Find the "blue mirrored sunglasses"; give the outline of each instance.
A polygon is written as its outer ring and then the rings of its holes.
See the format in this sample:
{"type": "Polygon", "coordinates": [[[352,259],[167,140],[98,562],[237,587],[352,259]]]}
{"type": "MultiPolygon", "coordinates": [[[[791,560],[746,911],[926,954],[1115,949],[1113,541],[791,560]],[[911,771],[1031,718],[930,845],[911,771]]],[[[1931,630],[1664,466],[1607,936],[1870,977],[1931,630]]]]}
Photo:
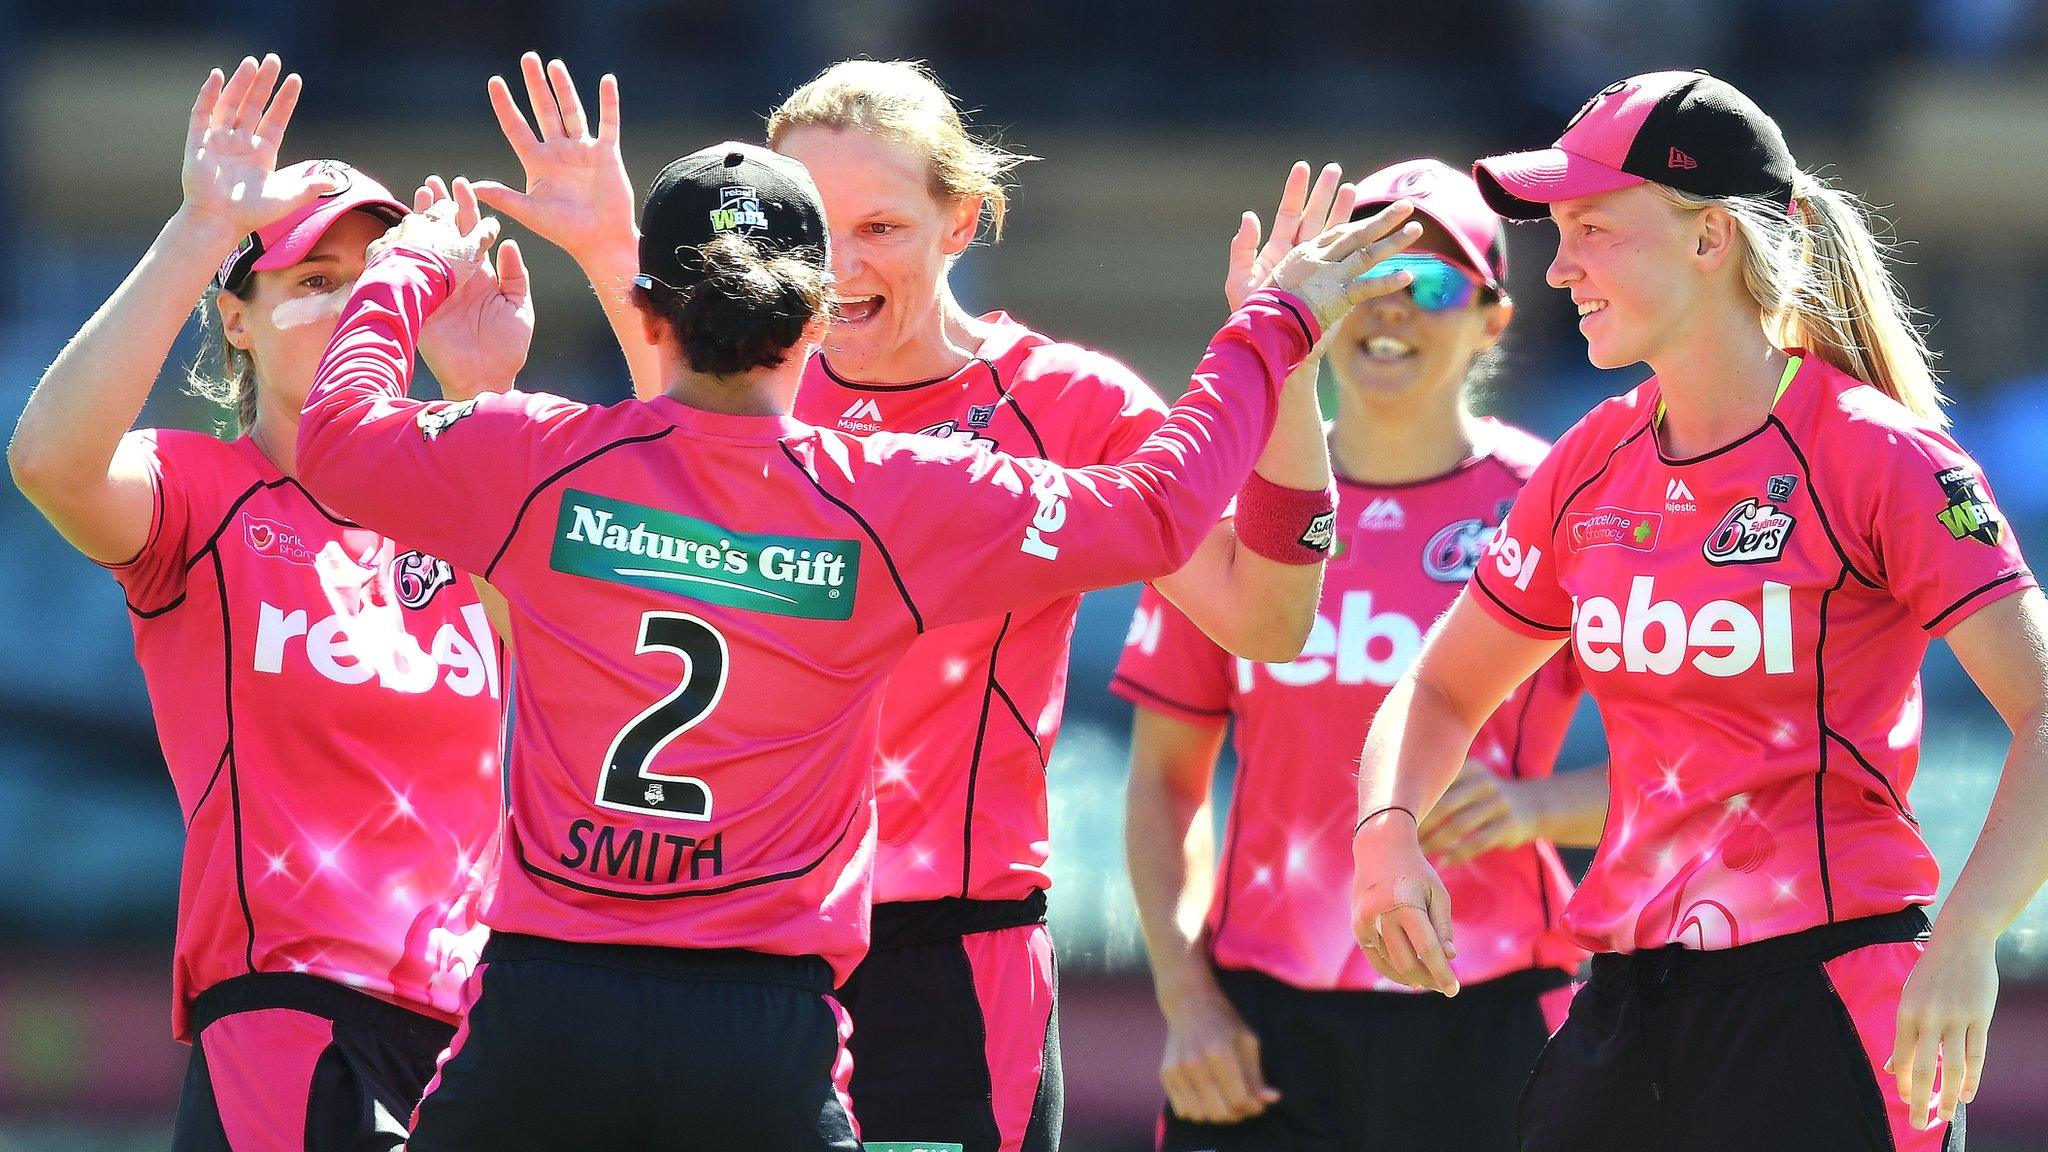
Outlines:
{"type": "Polygon", "coordinates": [[[1392,256],[1370,269],[1369,276],[1380,276],[1405,271],[1413,277],[1406,290],[1417,306],[1427,312],[1438,312],[1465,307],[1473,301],[1482,282],[1471,272],[1436,255],[1404,253],[1392,256]]]}

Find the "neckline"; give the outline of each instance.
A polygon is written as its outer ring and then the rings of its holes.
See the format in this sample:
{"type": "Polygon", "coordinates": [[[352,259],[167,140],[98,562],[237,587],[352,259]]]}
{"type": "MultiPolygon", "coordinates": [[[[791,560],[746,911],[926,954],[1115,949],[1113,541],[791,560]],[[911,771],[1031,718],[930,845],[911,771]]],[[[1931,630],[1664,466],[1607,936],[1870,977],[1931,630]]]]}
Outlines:
{"type": "Polygon", "coordinates": [[[1807,356],[1801,351],[1788,349],[1786,365],[1765,417],[1755,428],[1718,447],[1691,457],[1674,457],[1667,454],[1657,433],[1666,413],[1666,407],[1660,382],[1657,401],[1650,425],[1650,439],[1660,462],[1672,466],[1687,466],[1707,461],[1737,448],[1767,431],[1775,419],[1775,411],[1805,364],[1807,356]]]}
{"type": "Polygon", "coordinates": [[[995,309],[976,318],[992,326],[992,331],[974,348],[965,364],[950,373],[923,380],[904,383],[876,383],[857,380],[844,376],[832,367],[822,348],[814,354],[815,361],[824,375],[838,387],[855,392],[894,393],[910,392],[958,381],[978,364],[993,367],[993,362],[1007,354],[1032,334],[1032,330],[1018,322],[1006,312],[995,309]]]}
{"type": "Polygon", "coordinates": [[[664,419],[679,429],[694,434],[739,440],[773,441],[801,432],[808,427],[789,414],[773,415],[746,415],[714,412],[689,406],[665,394],[649,401],[664,419]]]}

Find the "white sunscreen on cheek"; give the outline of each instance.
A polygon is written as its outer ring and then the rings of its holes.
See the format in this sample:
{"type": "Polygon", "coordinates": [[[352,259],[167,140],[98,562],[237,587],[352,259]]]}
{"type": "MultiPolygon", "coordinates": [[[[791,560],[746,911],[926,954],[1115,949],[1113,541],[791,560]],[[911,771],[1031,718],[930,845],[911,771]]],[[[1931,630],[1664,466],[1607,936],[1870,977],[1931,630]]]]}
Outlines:
{"type": "Polygon", "coordinates": [[[339,316],[348,297],[347,285],[332,291],[291,298],[280,302],[272,309],[271,318],[273,326],[280,330],[292,329],[312,324],[321,320],[339,316]]]}

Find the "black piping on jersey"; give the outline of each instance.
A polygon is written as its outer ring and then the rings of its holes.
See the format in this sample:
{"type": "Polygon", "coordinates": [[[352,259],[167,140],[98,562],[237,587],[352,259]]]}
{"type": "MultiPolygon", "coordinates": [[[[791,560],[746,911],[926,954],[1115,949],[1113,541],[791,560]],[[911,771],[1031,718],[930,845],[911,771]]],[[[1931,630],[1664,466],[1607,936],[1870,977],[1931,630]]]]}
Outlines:
{"type": "Polygon", "coordinates": [[[1010,713],[1030,741],[1037,752],[1041,768],[1048,767],[1045,754],[1037,733],[1022,714],[1021,710],[998,680],[994,685],[995,693],[1006,705],[1010,713]]]}
{"type": "Polygon", "coordinates": [[[185,821],[186,828],[189,833],[199,814],[220,778],[230,756],[231,742],[224,741],[222,753],[202,795],[193,806],[185,821]]]}
{"type": "Polygon", "coordinates": [[[486,581],[512,543],[532,503],[545,490],[559,480],[605,453],[622,446],[659,440],[676,430],[671,426],[654,433],[622,438],[605,444],[566,465],[537,484],[523,501],[501,545],[481,574],[486,581]]]}
{"type": "MultiPolygon", "coordinates": [[[[1684,467],[1706,462],[1739,448],[1767,431],[1777,419],[1772,415],[1755,429],[1726,444],[1702,454],[1685,458],[1671,458],[1664,453],[1660,444],[1655,445],[1659,461],[1667,466],[1684,467]]],[[[1650,426],[1654,428],[1654,417],[1650,426]]]]}
{"type": "MultiPolygon", "coordinates": [[[[220,522],[207,538],[205,543],[188,558],[184,571],[187,576],[209,552],[215,548],[218,538],[233,521],[243,505],[258,492],[277,487],[281,481],[267,483],[260,481],[253,483],[234,499],[220,522]]],[[[141,619],[152,619],[172,611],[186,600],[182,592],[168,603],[155,609],[141,610],[129,601],[127,605],[131,613],[141,619]]]]}
{"type": "Polygon", "coordinates": [[[1571,625],[1555,626],[1537,621],[1525,615],[1506,603],[1496,594],[1489,589],[1483,580],[1474,580],[1473,584],[1490,600],[1508,614],[1534,628],[1568,637],[1572,630],[1571,625]]]}
{"type": "Polygon", "coordinates": [[[843,843],[854,824],[854,818],[866,810],[865,806],[856,805],[838,836],[820,855],[802,866],[774,874],[712,887],[665,893],[643,893],[585,884],[534,865],[526,857],[523,846],[515,836],[513,842],[521,867],[527,873],[565,887],[590,894],[636,901],[661,901],[722,895],[752,887],[800,878],[818,868],[843,843]]]}
{"type": "Polygon", "coordinates": [[[796,469],[809,481],[818,493],[845,513],[860,527],[880,553],[900,596],[911,616],[916,632],[922,634],[926,629],[921,615],[903,580],[892,556],[876,531],[858,511],[828,491],[796,456],[786,443],[778,441],[778,446],[796,469]]]}
{"type": "MultiPolygon", "coordinates": [[[[1604,475],[1613,465],[1620,452],[1655,426],[1652,421],[1647,421],[1615,444],[1600,467],[1577,486],[1559,506],[1551,530],[1553,537],[1562,524],[1573,502],[1604,475]]],[[[1536,626],[1549,628],[1545,624],[1536,626]]]]}
{"type": "Polygon", "coordinates": [[[1917,826],[1919,822],[1912,814],[1889,780],[1862,755],[1855,745],[1840,733],[1829,729],[1824,732],[1823,739],[1832,738],[1840,743],[1860,766],[1883,786],[1893,806],[1911,823],[1917,826]]]}
{"type": "Polygon", "coordinates": [[[987,668],[987,679],[970,762],[963,816],[963,858],[961,895],[963,899],[969,897],[973,844],[973,821],[979,769],[986,738],[993,696],[998,689],[997,676],[997,662],[1001,646],[1014,619],[1014,613],[1005,613],[999,634],[991,646],[987,668]]]}
{"type": "Polygon", "coordinates": [[[978,357],[979,362],[988,368],[997,393],[997,404],[1006,403],[1028,435],[1038,456],[1042,458],[1049,458],[1049,454],[1042,438],[1020,404],[1011,393],[1007,384],[993,362],[978,357]]]}
{"type": "Polygon", "coordinates": [[[225,568],[217,548],[209,541],[216,573],[216,586],[220,602],[224,662],[223,673],[227,750],[225,754],[229,781],[234,847],[236,889],[247,932],[245,959],[247,970],[252,973],[256,971],[253,954],[256,931],[247,890],[243,840],[244,836],[239,784],[239,767],[233,753],[234,739],[234,698],[233,679],[234,651],[229,601],[226,588],[225,568]]]}
{"type": "Polygon", "coordinates": [[[1788,449],[1794,456],[1807,483],[1811,501],[1823,530],[1843,567],[1865,587],[1875,590],[1882,587],[1878,582],[1864,575],[1853,563],[1834,532],[1825,510],[1823,497],[1810,465],[1787,427],[1774,414],[1767,419],[1766,426],[1775,427],[1788,449]]]}
{"type": "Polygon", "coordinates": [[[1827,721],[1825,679],[1825,650],[1827,635],[1828,610],[1831,599],[1847,582],[1851,571],[1845,563],[1835,583],[1822,594],[1819,609],[1819,624],[1815,655],[1815,702],[1819,734],[1818,765],[1814,778],[1814,804],[1818,863],[1828,921],[1833,924],[1835,916],[1826,845],[1824,794],[1824,781],[1828,773],[1828,762],[1830,727],[1827,721]]]}
{"type": "Polygon", "coordinates": [[[845,389],[863,392],[896,393],[911,391],[945,383],[953,379],[958,375],[957,371],[925,380],[900,384],[878,384],[857,382],[841,376],[831,366],[823,354],[819,353],[817,359],[825,375],[837,385],[845,389]]]}
{"type": "Polygon", "coordinates": [[[2019,570],[1997,578],[1967,593],[1922,626],[1924,630],[1931,632],[1951,615],[1965,606],[1975,598],[2001,585],[2028,575],[2025,570],[2019,570]]]}
{"type": "Polygon", "coordinates": [[[1228,708],[1214,709],[1195,707],[1174,699],[1120,674],[1113,676],[1112,684],[1121,686],[1128,690],[1162,703],[1175,710],[1189,714],[1225,719],[1232,714],[1228,708]]]}

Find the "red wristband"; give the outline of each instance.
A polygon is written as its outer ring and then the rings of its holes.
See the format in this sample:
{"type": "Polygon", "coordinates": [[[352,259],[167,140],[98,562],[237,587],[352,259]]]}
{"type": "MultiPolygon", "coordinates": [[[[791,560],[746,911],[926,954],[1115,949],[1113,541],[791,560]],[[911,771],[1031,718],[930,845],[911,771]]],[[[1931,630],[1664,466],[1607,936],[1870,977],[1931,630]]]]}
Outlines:
{"type": "Polygon", "coordinates": [[[1304,490],[1276,485],[1253,473],[1239,493],[1233,526],[1239,542],[1255,554],[1282,564],[1303,565],[1323,562],[1334,548],[1335,483],[1321,490],[1304,490]]]}

